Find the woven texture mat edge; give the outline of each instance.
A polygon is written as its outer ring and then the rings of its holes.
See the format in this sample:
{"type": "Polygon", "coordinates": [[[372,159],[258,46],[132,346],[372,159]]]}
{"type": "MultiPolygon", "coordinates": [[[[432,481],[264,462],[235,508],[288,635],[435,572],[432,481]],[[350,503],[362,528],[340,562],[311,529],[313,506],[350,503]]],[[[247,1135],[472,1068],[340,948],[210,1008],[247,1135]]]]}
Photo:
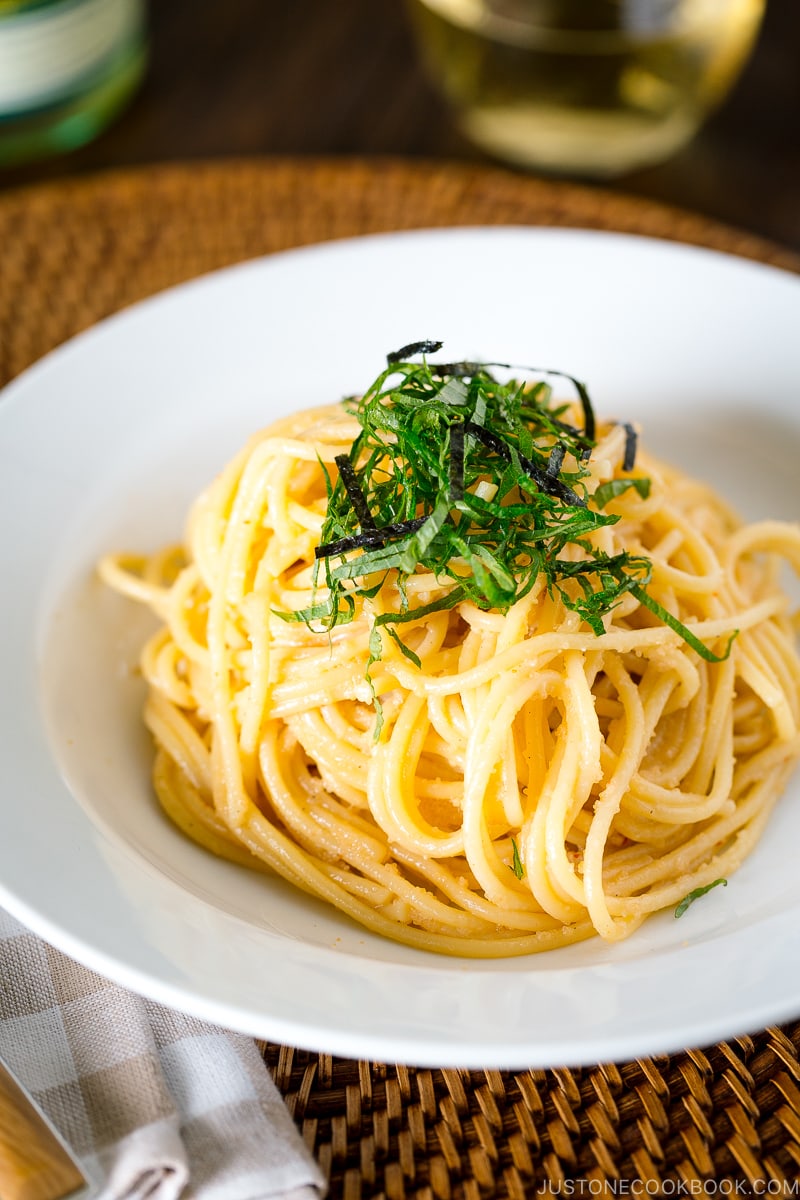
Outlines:
{"type": "Polygon", "coordinates": [[[457,165],[380,160],[265,159],[160,166],[121,171],[0,192],[0,386],[53,347],[122,307],[193,277],[250,258],[320,241],[402,229],[459,225],[536,225],[615,230],[703,246],[800,272],[800,256],[754,236],[689,213],[604,190],[524,177],[499,169],[457,165]]]}
{"type": "MultiPolygon", "coordinates": [[[[265,1043],[263,1054],[307,1142],[329,1177],[332,1197],[443,1200],[544,1195],[800,1195],[800,1022],[667,1057],[579,1069],[514,1071],[430,1070],[348,1060],[265,1043]]],[[[309,243],[388,230],[455,225],[537,225],[607,229],[685,242],[800,271],[799,256],[757,238],[687,213],[598,189],[534,180],[497,169],[429,163],[312,159],[215,162],[131,170],[0,193],[0,385],[66,339],[142,297],[238,261],[309,243]]]]}

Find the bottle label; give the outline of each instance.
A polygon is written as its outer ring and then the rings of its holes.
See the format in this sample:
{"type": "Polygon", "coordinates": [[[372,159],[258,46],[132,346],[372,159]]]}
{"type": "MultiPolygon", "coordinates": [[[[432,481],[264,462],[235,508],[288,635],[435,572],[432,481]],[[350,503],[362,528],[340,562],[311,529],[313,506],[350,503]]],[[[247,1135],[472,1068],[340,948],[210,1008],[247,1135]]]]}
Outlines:
{"type": "Polygon", "coordinates": [[[61,102],[85,90],[117,51],[138,36],[143,23],[143,0],[34,0],[20,4],[18,0],[0,0],[0,117],[17,116],[61,102]]]}

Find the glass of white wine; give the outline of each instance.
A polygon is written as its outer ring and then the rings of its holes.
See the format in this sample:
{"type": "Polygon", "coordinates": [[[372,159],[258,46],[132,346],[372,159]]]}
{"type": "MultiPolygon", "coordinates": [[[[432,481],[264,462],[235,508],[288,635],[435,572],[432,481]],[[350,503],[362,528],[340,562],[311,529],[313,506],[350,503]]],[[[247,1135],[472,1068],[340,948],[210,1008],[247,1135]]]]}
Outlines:
{"type": "Polygon", "coordinates": [[[766,0],[407,0],[427,70],[454,109],[468,138],[495,156],[516,164],[556,173],[605,178],[665,160],[687,143],[735,83],[757,37],[766,0]]]}

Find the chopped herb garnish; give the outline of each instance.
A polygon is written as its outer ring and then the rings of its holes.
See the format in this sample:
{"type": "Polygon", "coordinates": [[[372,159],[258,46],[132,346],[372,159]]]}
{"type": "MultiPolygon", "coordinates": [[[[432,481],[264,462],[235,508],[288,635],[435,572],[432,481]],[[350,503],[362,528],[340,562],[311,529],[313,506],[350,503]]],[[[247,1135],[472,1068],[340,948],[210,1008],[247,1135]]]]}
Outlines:
{"type": "Polygon", "coordinates": [[[613,499],[633,488],[645,500],[650,494],[650,480],[645,477],[633,477],[628,479],[612,479],[603,484],[598,486],[593,494],[593,502],[598,508],[602,509],[613,499]]]}
{"type": "Polygon", "coordinates": [[[696,888],[689,892],[680,902],[674,910],[674,914],[675,918],[680,918],[687,910],[694,901],[706,894],[711,890],[719,885],[727,886],[727,879],[723,878],[718,878],[710,884],[696,888]]]}
{"type": "Polygon", "coordinates": [[[643,606],[647,608],[665,624],[675,632],[679,634],[696,653],[708,662],[722,662],[728,657],[733,642],[737,634],[737,630],[731,634],[724,652],[720,655],[715,654],[682,623],[649,595],[646,590],[637,584],[633,584],[630,590],[643,606]]]}
{"type": "Polygon", "coordinates": [[[521,860],[516,840],[512,836],[511,840],[512,850],[512,869],[517,879],[522,880],[524,873],[524,867],[521,860]]]}
{"type": "Polygon", "coordinates": [[[303,620],[327,631],[353,617],[354,598],[373,596],[390,575],[400,594],[400,610],[381,613],[372,632],[368,672],[381,655],[383,626],[412,664],[420,660],[402,644],[394,627],[467,600],[484,609],[505,613],[540,580],[598,634],[604,633],[604,619],[629,592],[710,662],[720,660],[648,594],[651,563],[645,556],[622,553],[611,556],[593,547],[592,535],[620,519],[605,507],[630,488],[646,499],[650,480],[628,474],[634,467],[636,436],[632,426],[625,425],[624,479],[614,479],[589,492],[587,461],[595,444],[596,422],[587,387],[574,377],[550,370],[540,373],[570,379],[579,398],[582,427],[565,419],[569,406],[551,404],[552,387],[543,379],[498,381],[493,369],[529,371],[500,364],[427,362],[426,355],[439,350],[441,343],[421,340],[389,355],[388,366],[361,398],[346,402],[362,428],[348,454],[337,456],[338,479],[326,478],[328,505],[317,556],[315,586],[327,584],[327,598],[285,619],[303,620]],[[441,589],[439,599],[411,608],[405,583],[421,570],[434,575],[441,589]]]}

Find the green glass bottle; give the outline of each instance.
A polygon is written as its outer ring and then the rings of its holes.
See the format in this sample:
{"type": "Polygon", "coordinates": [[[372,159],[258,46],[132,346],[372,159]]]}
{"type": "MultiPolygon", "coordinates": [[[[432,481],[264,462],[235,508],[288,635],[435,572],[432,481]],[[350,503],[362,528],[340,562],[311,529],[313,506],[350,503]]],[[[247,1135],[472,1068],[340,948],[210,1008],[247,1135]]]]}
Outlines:
{"type": "Polygon", "coordinates": [[[147,55],[145,0],[0,0],[0,167],[68,151],[90,141],[113,119],[135,90],[144,72],[147,55]]]}

